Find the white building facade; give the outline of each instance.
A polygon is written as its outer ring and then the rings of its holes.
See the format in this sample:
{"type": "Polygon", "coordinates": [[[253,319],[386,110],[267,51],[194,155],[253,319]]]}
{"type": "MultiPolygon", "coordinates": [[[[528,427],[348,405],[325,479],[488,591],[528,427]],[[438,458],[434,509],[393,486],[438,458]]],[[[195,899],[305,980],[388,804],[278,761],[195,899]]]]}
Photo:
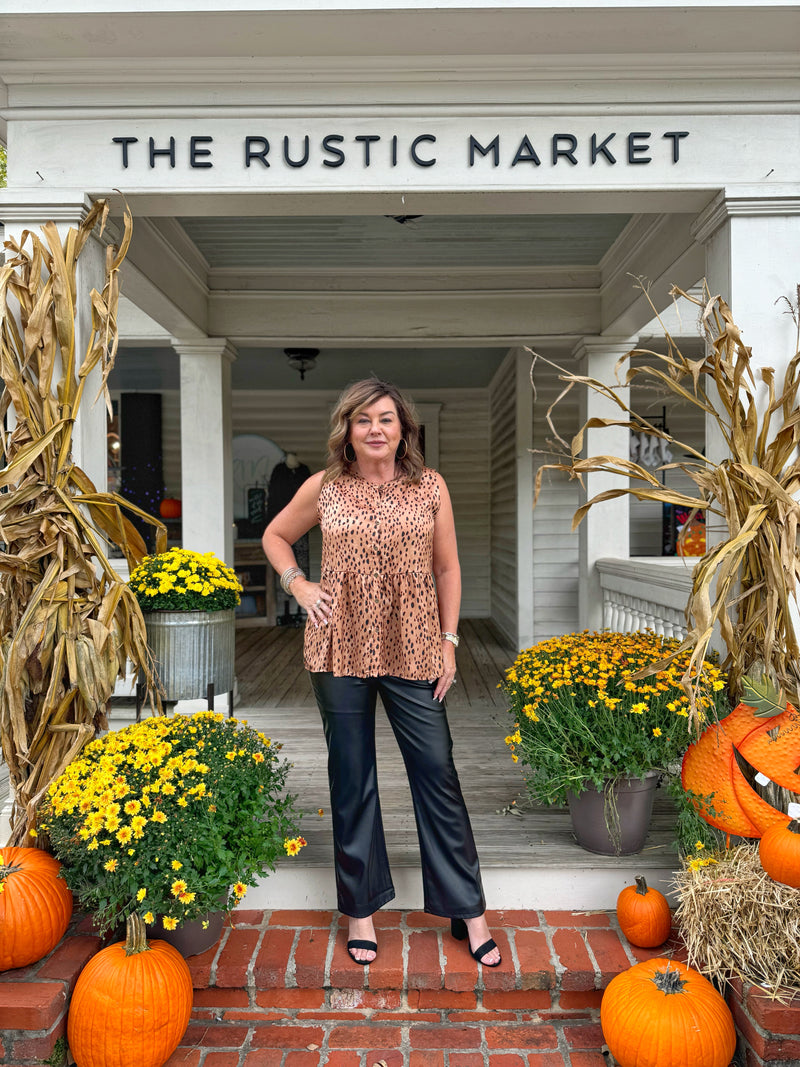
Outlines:
{"type": "MultiPolygon", "coordinates": [[[[211,0],[43,0],[36,8],[6,0],[0,12],[0,137],[8,146],[8,188],[0,193],[0,218],[9,237],[53,219],[65,226],[80,219],[94,198],[110,197],[117,220],[125,198],[134,215],[134,238],[122,277],[124,301],[114,395],[144,391],[161,395],[164,494],[183,499],[183,545],[236,559],[234,438],[263,435],[314,469],[323,465],[328,409],[346,382],[376,371],[411,393],[421,410],[429,461],[443,472],[453,497],[465,583],[464,615],[489,618],[516,647],[579,626],[601,626],[610,602],[624,623],[679,627],[688,579],[660,562],[660,515],[622,499],[594,509],[577,536],[569,529],[579,490],[553,478],[533,512],[533,479],[551,434],[545,414],[562,387],[551,365],[538,362],[531,382],[531,348],[558,364],[610,381],[616,358],[655,333],[652,308],[634,279],[647,279],[650,298],[687,346],[700,346],[693,314],[680,321],[671,307],[670,286],[690,289],[702,280],[728,300],[757,359],[779,369],[794,354],[795,328],[779,299],[796,301],[800,270],[800,6],[775,0],[749,3],[522,2],[347,0],[224,4],[211,0]],[[318,348],[318,363],[301,382],[283,350],[318,348]]],[[[86,409],[77,458],[102,485],[107,453],[105,415],[86,409]]],[[[589,434],[589,450],[627,455],[627,433],[600,429],[589,434]]],[[[569,438],[586,415],[575,395],[557,409],[558,432],[569,438]]],[[[705,435],[684,410],[669,408],[664,417],[700,445],[705,435]]],[[[99,265],[100,244],[84,260],[88,282],[99,265]]],[[[607,487],[593,475],[589,493],[607,487]]]]}

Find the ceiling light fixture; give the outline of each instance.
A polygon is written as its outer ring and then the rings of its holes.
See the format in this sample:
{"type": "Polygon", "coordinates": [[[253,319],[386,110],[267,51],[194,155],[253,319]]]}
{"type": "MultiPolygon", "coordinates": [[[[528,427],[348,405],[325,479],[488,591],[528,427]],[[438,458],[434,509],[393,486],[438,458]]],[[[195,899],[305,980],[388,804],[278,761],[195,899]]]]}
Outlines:
{"type": "Polygon", "coordinates": [[[313,369],[316,364],[316,360],[320,353],[320,350],[315,348],[285,348],[283,351],[287,358],[291,367],[300,373],[301,381],[304,381],[306,371],[313,369]]]}

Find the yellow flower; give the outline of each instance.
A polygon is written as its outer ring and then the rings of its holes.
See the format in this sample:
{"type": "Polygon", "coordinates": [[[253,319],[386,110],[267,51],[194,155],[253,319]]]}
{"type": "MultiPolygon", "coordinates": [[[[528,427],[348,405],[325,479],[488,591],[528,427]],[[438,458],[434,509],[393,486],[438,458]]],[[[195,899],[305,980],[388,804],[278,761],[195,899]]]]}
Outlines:
{"type": "Polygon", "coordinates": [[[178,898],[181,903],[187,904],[193,902],[195,898],[196,894],[193,892],[186,892],[180,894],[178,898]]]}
{"type": "Polygon", "coordinates": [[[176,871],[182,868],[183,865],[182,862],[173,859],[171,862],[172,869],[176,871]]]}
{"type": "Polygon", "coordinates": [[[634,714],[643,714],[647,707],[647,702],[639,702],[639,703],[632,705],[629,711],[634,714]]]}
{"type": "Polygon", "coordinates": [[[247,886],[240,882],[236,882],[233,887],[233,892],[237,898],[241,898],[245,894],[247,890],[247,886]]]}
{"type": "Polygon", "coordinates": [[[104,865],[105,870],[113,873],[117,869],[118,863],[118,859],[109,859],[104,865]]]}
{"type": "Polygon", "coordinates": [[[143,921],[148,925],[152,925],[156,919],[151,911],[147,911],[143,917],[143,921]]]}
{"type": "Polygon", "coordinates": [[[165,916],[162,920],[163,925],[164,929],[170,931],[175,930],[178,924],[177,919],[170,916],[165,916]]]}
{"type": "Polygon", "coordinates": [[[185,893],[188,887],[186,882],[182,880],[175,880],[171,886],[171,891],[172,895],[178,897],[181,893],[185,893]]]}
{"type": "Polygon", "coordinates": [[[147,893],[147,889],[143,887],[137,891],[137,901],[140,902],[144,899],[147,893]]]}
{"type": "Polygon", "coordinates": [[[701,850],[705,848],[705,846],[703,842],[699,840],[695,842],[695,849],[697,850],[701,850]]]}
{"type": "Polygon", "coordinates": [[[656,727],[652,729],[653,736],[658,737],[662,736],[662,732],[660,728],[656,727]]]}

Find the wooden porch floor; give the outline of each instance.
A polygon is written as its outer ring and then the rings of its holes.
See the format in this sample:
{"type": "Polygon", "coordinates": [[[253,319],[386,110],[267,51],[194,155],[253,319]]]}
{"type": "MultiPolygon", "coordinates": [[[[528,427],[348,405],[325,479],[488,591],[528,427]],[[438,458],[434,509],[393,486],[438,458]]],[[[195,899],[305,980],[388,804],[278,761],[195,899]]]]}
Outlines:
{"type": "MultiPolygon", "coordinates": [[[[458,683],[448,701],[449,720],[454,742],[454,756],[484,870],[530,869],[536,879],[563,871],[565,879],[583,873],[629,876],[631,866],[649,871],[648,880],[669,877],[677,859],[671,842],[675,814],[667,797],[659,790],[651,831],[643,850],[639,855],[620,859],[589,854],[574,842],[566,809],[534,807],[528,800],[521,769],[512,762],[504,739],[513,724],[498,686],[516,651],[503,645],[487,620],[467,620],[460,625],[462,641],[457,653],[458,683]]],[[[332,849],[326,765],[327,757],[319,715],[302,664],[302,630],[281,628],[259,629],[237,630],[236,663],[240,697],[235,713],[283,744],[283,754],[293,763],[289,784],[305,814],[301,829],[309,844],[291,863],[291,867],[332,867],[332,849]]],[[[379,706],[376,730],[381,797],[388,851],[392,867],[419,867],[419,854],[411,798],[402,761],[387,719],[379,706]]]]}
{"type": "MultiPolygon", "coordinates": [[[[307,673],[304,669],[302,657],[303,628],[277,627],[241,627],[236,630],[236,671],[241,705],[249,708],[260,707],[301,706],[316,707],[307,673]]],[[[504,697],[497,687],[516,654],[516,650],[504,643],[488,620],[470,619],[460,623],[461,640],[457,656],[457,683],[448,696],[448,707],[455,710],[462,707],[505,708],[504,697]]]]}

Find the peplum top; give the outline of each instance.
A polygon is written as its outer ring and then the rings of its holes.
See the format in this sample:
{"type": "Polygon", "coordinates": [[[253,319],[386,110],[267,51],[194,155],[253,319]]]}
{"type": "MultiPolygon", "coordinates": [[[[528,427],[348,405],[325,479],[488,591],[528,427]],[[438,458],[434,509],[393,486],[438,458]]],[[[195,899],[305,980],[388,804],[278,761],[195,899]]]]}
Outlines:
{"type": "Polygon", "coordinates": [[[440,677],[443,671],[438,603],[432,571],[434,519],[441,503],[437,473],[426,467],[417,486],[406,484],[400,479],[379,485],[368,482],[358,474],[345,473],[322,486],[318,501],[318,514],[322,535],[321,587],[332,596],[330,621],[317,629],[309,620],[305,632],[304,656],[306,669],[315,672],[331,672],[336,676],[370,677],[388,675],[424,682],[440,677]]]}

